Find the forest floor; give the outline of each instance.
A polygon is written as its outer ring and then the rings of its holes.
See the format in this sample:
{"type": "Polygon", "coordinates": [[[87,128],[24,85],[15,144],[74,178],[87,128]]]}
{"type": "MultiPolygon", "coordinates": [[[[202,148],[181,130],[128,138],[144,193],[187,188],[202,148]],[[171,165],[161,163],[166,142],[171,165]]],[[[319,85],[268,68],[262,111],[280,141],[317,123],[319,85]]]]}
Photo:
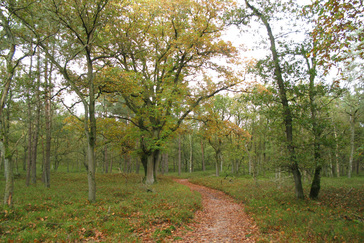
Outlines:
{"type": "Polygon", "coordinates": [[[224,193],[207,187],[190,183],[187,179],[173,179],[179,183],[188,186],[192,191],[196,191],[200,193],[202,197],[202,209],[197,211],[193,220],[188,226],[177,229],[171,236],[162,240],[166,242],[172,241],[175,242],[255,242],[259,233],[259,230],[254,222],[244,211],[244,207],[242,204],[238,204],[235,200],[224,193]]]}

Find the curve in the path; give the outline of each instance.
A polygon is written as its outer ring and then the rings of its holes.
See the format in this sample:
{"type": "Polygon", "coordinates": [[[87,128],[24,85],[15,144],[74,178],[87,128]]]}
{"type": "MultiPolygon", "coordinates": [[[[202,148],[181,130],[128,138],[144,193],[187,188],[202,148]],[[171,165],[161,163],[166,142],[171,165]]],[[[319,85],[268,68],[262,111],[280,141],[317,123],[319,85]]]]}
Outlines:
{"type": "Polygon", "coordinates": [[[197,212],[196,213],[194,221],[191,226],[193,231],[176,232],[180,240],[176,242],[255,242],[255,235],[258,234],[258,230],[253,220],[245,213],[242,205],[238,204],[230,197],[220,191],[198,185],[193,184],[184,179],[175,179],[176,182],[183,184],[189,187],[191,190],[199,192],[202,196],[202,200],[203,209],[197,212]]]}

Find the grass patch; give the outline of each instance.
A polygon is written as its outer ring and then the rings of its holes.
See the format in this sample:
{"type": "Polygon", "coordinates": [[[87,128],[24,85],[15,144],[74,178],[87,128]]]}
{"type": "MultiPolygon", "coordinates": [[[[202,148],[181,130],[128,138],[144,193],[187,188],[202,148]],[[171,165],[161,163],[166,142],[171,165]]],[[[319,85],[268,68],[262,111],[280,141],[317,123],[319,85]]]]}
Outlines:
{"type": "MultiPolygon", "coordinates": [[[[239,178],[196,177],[191,177],[191,182],[203,185],[223,191],[245,204],[247,212],[254,218],[258,225],[262,234],[260,240],[264,242],[276,241],[283,242],[364,242],[364,186],[364,178],[360,177],[350,179],[344,178],[322,178],[322,189],[320,193],[320,199],[316,201],[308,200],[296,200],[294,196],[293,182],[291,178],[278,182],[267,179],[261,179],[256,183],[253,179],[239,178]]],[[[309,184],[304,187],[307,196],[309,191],[309,184]]]]}
{"type": "MultiPolygon", "coordinates": [[[[159,177],[158,183],[147,188],[141,181],[141,175],[130,174],[123,176],[119,174],[97,174],[97,202],[90,204],[87,199],[87,178],[85,173],[52,173],[51,188],[45,188],[40,182],[35,186],[25,187],[25,177],[18,178],[15,183],[14,207],[10,209],[2,205],[0,209],[0,242],[19,241],[29,242],[42,241],[46,242],[57,241],[75,242],[89,240],[111,242],[141,242],[144,234],[152,228],[156,229],[153,235],[156,241],[173,232],[175,228],[182,226],[192,218],[194,211],[201,207],[201,199],[199,195],[190,191],[187,187],[181,185],[165,177],[159,177]]],[[[4,188],[4,177],[0,178],[0,188],[4,188]]]]}

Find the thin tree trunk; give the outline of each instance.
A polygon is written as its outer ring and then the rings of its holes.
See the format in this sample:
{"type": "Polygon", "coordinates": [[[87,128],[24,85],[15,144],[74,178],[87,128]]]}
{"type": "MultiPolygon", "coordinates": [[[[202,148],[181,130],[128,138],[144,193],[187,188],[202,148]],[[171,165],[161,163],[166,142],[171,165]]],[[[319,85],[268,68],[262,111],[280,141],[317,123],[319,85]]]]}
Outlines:
{"type": "Polygon", "coordinates": [[[5,74],[3,78],[3,84],[0,90],[1,94],[0,101],[0,144],[1,154],[4,160],[5,180],[4,204],[12,208],[13,202],[14,181],[13,176],[13,167],[11,154],[8,147],[8,138],[9,134],[8,129],[5,129],[4,123],[3,111],[6,103],[8,99],[8,95],[11,85],[17,64],[15,64],[13,59],[16,51],[16,41],[11,28],[11,24],[8,18],[3,14],[1,9],[0,14],[1,25],[4,32],[2,37],[7,37],[6,43],[10,44],[9,45],[9,52],[5,55],[6,69],[5,74]]]}
{"type": "Polygon", "coordinates": [[[48,73],[48,60],[46,57],[45,70],[45,75],[44,73],[45,81],[45,117],[46,139],[45,157],[44,161],[43,172],[44,183],[47,188],[51,187],[50,186],[50,166],[51,160],[50,162],[51,150],[51,126],[52,121],[51,102],[51,82],[52,64],[51,67],[48,73]]]}
{"type": "Polygon", "coordinates": [[[87,149],[88,167],[88,190],[89,188],[88,197],[88,201],[92,202],[96,201],[96,178],[95,174],[96,168],[95,152],[96,142],[96,128],[95,105],[95,96],[93,70],[93,64],[91,58],[90,52],[88,48],[86,48],[87,66],[87,77],[89,85],[89,104],[86,103],[84,104],[85,108],[85,130],[87,137],[88,145],[87,149]]]}
{"type": "Polygon", "coordinates": [[[127,154],[124,154],[123,158],[124,156],[124,161],[123,172],[126,173],[127,173],[127,170],[128,158],[127,154]]]}
{"type": "Polygon", "coordinates": [[[355,114],[351,114],[350,117],[351,132],[350,141],[350,155],[348,169],[348,178],[351,178],[352,176],[353,162],[355,141],[355,114]]]}
{"type": "Polygon", "coordinates": [[[202,170],[205,171],[205,159],[204,150],[204,146],[202,138],[200,139],[201,147],[202,161],[202,170]]]}
{"type": "Polygon", "coordinates": [[[215,164],[216,162],[215,167],[215,173],[216,177],[219,177],[220,173],[219,174],[220,170],[220,167],[219,169],[221,162],[221,150],[219,149],[218,148],[215,152],[215,159],[216,161],[215,164]]]}
{"type": "Polygon", "coordinates": [[[37,158],[38,142],[39,138],[40,120],[41,107],[40,106],[40,75],[41,71],[40,64],[40,54],[38,50],[37,59],[37,84],[35,92],[36,92],[36,110],[35,125],[33,133],[32,145],[31,170],[31,182],[32,184],[36,184],[36,179],[37,165],[36,167],[37,162],[37,158]]]}
{"type": "Polygon", "coordinates": [[[272,53],[274,65],[274,71],[276,79],[279,89],[279,95],[283,108],[283,117],[285,126],[285,130],[287,143],[287,149],[289,153],[290,167],[294,178],[295,184],[295,194],[298,199],[304,199],[304,194],[303,190],[301,174],[299,170],[299,167],[297,162],[296,155],[293,143],[293,120],[291,111],[287,97],[285,84],[282,75],[282,71],[279,62],[279,57],[277,52],[275,40],[269,23],[265,16],[260,12],[256,8],[249,4],[248,0],[245,0],[246,4],[263,23],[265,26],[269,37],[270,43],[270,48],[272,53]]]}
{"type": "Polygon", "coordinates": [[[251,175],[252,175],[253,170],[252,166],[253,167],[252,157],[251,152],[249,149],[247,144],[245,144],[245,148],[248,155],[248,174],[251,175]]]}
{"type": "MultiPolygon", "coordinates": [[[[28,186],[30,185],[31,177],[32,154],[32,140],[33,132],[32,115],[31,96],[30,86],[31,85],[27,84],[27,101],[28,115],[27,113],[28,121],[28,151],[27,162],[26,181],[26,185],[28,186]]],[[[30,57],[29,75],[30,79],[32,77],[33,57],[30,57]]]]}
{"type": "Polygon", "coordinates": [[[165,167],[164,171],[165,173],[169,173],[169,154],[167,153],[165,153],[164,158],[165,167]]]}
{"type": "Polygon", "coordinates": [[[329,170],[330,168],[329,172],[330,170],[329,175],[331,177],[333,177],[334,173],[334,169],[332,155],[332,151],[330,147],[328,154],[329,156],[329,165],[330,167],[329,170]]]}
{"type": "Polygon", "coordinates": [[[154,171],[153,177],[154,175],[154,182],[157,182],[157,178],[158,170],[161,159],[161,154],[159,149],[158,149],[153,152],[154,156],[154,163],[153,167],[154,171]]]}
{"type": "Polygon", "coordinates": [[[104,157],[105,173],[107,174],[109,170],[109,165],[108,154],[107,147],[105,144],[104,149],[104,157]]]}
{"type": "Polygon", "coordinates": [[[337,132],[336,127],[333,121],[332,120],[334,129],[335,145],[336,143],[335,150],[335,154],[336,170],[336,176],[339,177],[340,177],[340,172],[339,155],[339,146],[337,132]]]}
{"type": "Polygon", "coordinates": [[[315,170],[313,180],[311,186],[309,197],[312,199],[317,199],[321,188],[321,171],[322,169],[321,158],[320,139],[322,131],[318,125],[317,116],[317,105],[315,101],[316,95],[315,86],[314,82],[316,75],[316,67],[315,60],[311,59],[313,64],[310,64],[309,60],[306,55],[306,53],[303,53],[307,64],[308,72],[310,76],[309,91],[309,96],[311,116],[311,120],[312,130],[314,138],[314,158],[315,170]]]}
{"type": "Polygon", "coordinates": [[[181,154],[182,156],[181,147],[181,136],[179,133],[178,142],[178,174],[180,177],[181,173],[181,154]]]}
{"type": "Polygon", "coordinates": [[[87,150],[88,168],[88,172],[87,170],[88,176],[88,199],[91,203],[92,202],[96,201],[96,186],[95,169],[96,171],[95,165],[95,161],[94,154],[95,148],[93,142],[92,144],[92,139],[88,138],[89,143],[88,144],[87,150]]]}
{"type": "Polygon", "coordinates": [[[2,157],[4,161],[5,179],[6,180],[5,187],[4,200],[4,204],[12,208],[13,204],[14,181],[13,171],[13,167],[12,154],[9,150],[9,141],[10,117],[10,113],[9,111],[10,107],[8,106],[6,114],[6,118],[5,120],[4,113],[2,108],[0,114],[1,114],[0,118],[2,122],[0,123],[2,134],[1,133],[2,140],[0,140],[0,145],[1,157],[2,157]]]}
{"type": "MultiPolygon", "coordinates": [[[[114,159],[112,155],[110,158],[110,173],[112,173],[113,163],[114,159]]],[[[137,171],[137,173],[138,173],[138,172],[137,171]]]]}
{"type": "Polygon", "coordinates": [[[6,181],[5,186],[4,200],[4,204],[10,206],[8,207],[12,207],[13,203],[14,182],[12,157],[10,152],[9,152],[7,147],[8,147],[6,143],[0,142],[0,144],[1,154],[4,160],[5,177],[6,181]]]}
{"type": "Polygon", "coordinates": [[[189,163],[190,161],[189,166],[189,172],[192,173],[193,167],[193,147],[192,140],[192,136],[190,133],[189,137],[190,143],[190,154],[189,163]]]}

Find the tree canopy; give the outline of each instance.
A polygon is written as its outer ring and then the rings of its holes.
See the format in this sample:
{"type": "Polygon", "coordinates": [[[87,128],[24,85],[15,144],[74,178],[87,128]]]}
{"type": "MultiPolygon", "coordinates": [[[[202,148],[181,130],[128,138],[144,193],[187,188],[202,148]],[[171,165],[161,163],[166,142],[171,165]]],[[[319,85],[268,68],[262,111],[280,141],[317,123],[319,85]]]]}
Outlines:
{"type": "Polygon", "coordinates": [[[11,206],[13,195],[13,172],[20,173],[26,170],[27,186],[37,183],[37,168],[41,170],[43,183],[50,188],[50,171],[65,170],[86,170],[88,181],[88,198],[90,202],[96,201],[96,176],[98,172],[109,173],[117,167],[120,172],[143,171],[146,185],[157,183],[157,173],[181,168],[191,172],[195,169],[214,169],[217,175],[224,173],[247,174],[257,179],[259,175],[289,173],[294,177],[296,198],[304,199],[303,180],[308,179],[311,185],[310,198],[317,199],[321,188],[320,179],[322,175],[339,176],[360,173],[363,154],[363,114],[362,110],[363,86],[363,5],[361,1],[348,1],[324,0],[305,5],[298,1],[168,0],[40,0],[7,0],[0,3],[0,80],[1,84],[0,117],[0,147],[7,182],[4,202],[11,206]],[[263,51],[265,55],[253,55],[247,62],[250,49],[263,51]],[[334,66],[341,75],[330,76],[334,66]],[[246,46],[236,46],[236,39],[240,40],[246,46]],[[232,31],[232,26],[240,31],[232,31]]]}

